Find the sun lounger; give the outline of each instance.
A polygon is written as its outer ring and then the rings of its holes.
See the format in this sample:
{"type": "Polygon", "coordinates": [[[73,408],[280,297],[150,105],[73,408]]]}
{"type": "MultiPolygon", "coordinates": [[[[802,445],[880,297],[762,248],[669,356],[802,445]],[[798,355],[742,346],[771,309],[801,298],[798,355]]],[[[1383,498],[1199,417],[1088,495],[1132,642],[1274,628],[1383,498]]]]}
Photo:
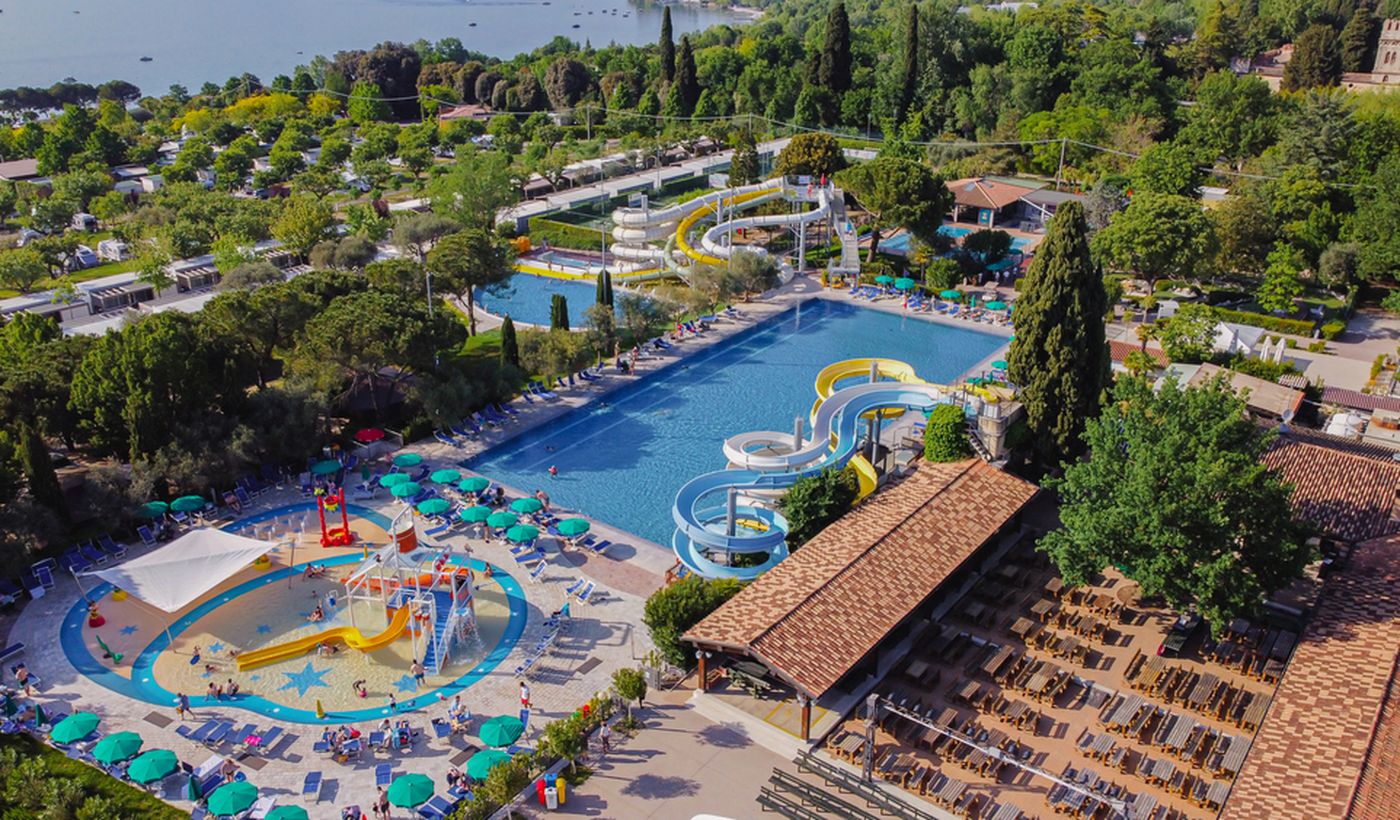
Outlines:
{"type": "Polygon", "coordinates": [[[515,563],[522,565],[527,564],[533,561],[545,561],[547,556],[541,551],[536,550],[532,552],[514,556],[515,563]]]}
{"type": "Polygon", "coordinates": [[[105,565],[107,561],[107,555],[90,542],[79,546],[80,554],[89,561],[99,566],[105,565]]]}
{"type": "Polygon", "coordinates": [[[604,539],[591,542],[586,547],[592,552],[596,554],[603,554],[607,548],[613,545],[611,541],[604,539]]]}
{"type": "Polygon", "coordinates": [[[441,795],[435,795],[429,801],[418,808],[418,815],[427,820],[436,820],[447,817],[455,808],[455,804],[441,795]]]}
{"type": "MultiPolygon", "coordinates": [[[[206,722],[196,729],[185,734],[184,736],[193,741],[203,743],[212,732],[223,723],[216,719],[206,720],[206,722]]],[[[177,729],[177,734],[180,734],[180,729],[184,729],[187,727],[182,726],[177,729]]]]}
{"type": "Polygon", "coordinates": [[[114,558],[121,559],[126,556],[126,550],[124,546],[115,541],[109,533],[103,532],[98,538],[98,545],[114,558]]]}
{"type": "Polygon", "coordinates": [[[594,582],[590,580],[583,589],[578,592],[576,596],[577,600],[581,603],[588,603],[593,596],[596,588],[594,582]]]}
{"type": "Polygon", "coordinates": [[[600,380],[600,377],[592,374],[586,369],[579,372],[579,376],[586,381],[591,382],[595,382],[600,380]]]}
{"type": "Polygon", "coordinates": [[[499,403],[499,402],[494,405],[496,409],[504,415],[513,418],[519,415],[519,412],[507,403],[499,403]]]}
{"type": "Polygon", "coordinates": [[[417,472],[409,479],[414,482],[419,482],[428,477],[431,472],[431,468],[427,463],[423,463],[417,472]]]}
{"type": "Polygon", "coordinates": [[[332,754],[333,750],[332,746],[329,741],[321,740],[313,743],[313,752],[328,755],[332,754]]]}
{"type": "Polygon", "coordinates": [[[377,764],[374,769],[376,786],[380,786],[387,787],[392,780],[392,765],[388,763],[377,764]]]}
{"type": "Polygon", "coordinates": [[[536,402],[530,397],[529,388],[521,391],[520,397],[528,404],[532,405],[536,402]]]}
{"type": "Polygon", "coordinates": [[[548,400],[556,400],[560,397],[557,394],[547,390],[543,384],[537,382],[535,388],[535,395],[548,400]]]}
{"type": "Polygon", "coordinates": [[[84,571],[91,567],[91,562],[86,559],[78,552],[77,548],[73,548],[62,554],[61,562],[64,567],[75,573],[84,571]]]}
{"type": "Polygon", "coordinates": [[[310,796],[315,804],[320,801],[322,784],[322,773],[319,771],[306,772],[304,779],[301,793],[303,798],[310,796]]]}
{"type": "Polygon", "coordinates": [[[210,732],[205,737],[203,741],[207,746],[216,746],[222,743],[229,735],[232,732],[234,724],[232,721],[222,721],[210,732]]]}
{"type": "Polygon", "coordinates": [[[505,415],[498,412],[489,405],[484,407],[481,412],[488,420],[499,426],[500,426],[510,421],[505,415]]]}
{"type": "Polygon", "coordinates": [[[586,579],[580,578],[568,586],[565,591],[566,597],[570,597],[579,591],[582,590],[586,583],[586,579]]]}
{"type": "Polygon", "coordinates": [[[527,578],[531,581],[538,581],[543,575],[547,567],[547,562],[542,561],[529,571],[527,578]]]}
{"type": "Polygon", "coordinates": [[[479,428],[490,426],[495,426],[495,424],[488,419],[485,418],[478,413],[473,413],[469,415],[470,420],[479,428]]]}
{"type": "Polygon", "coordinates": [[[454,436],[449,435],[444,431],[440,429],[434,431],[433,435],[438,442],[454,447],[459,446],[459,444],[454,436]]]}
{"type": "Polygon", "coordinates": [[[461,426],[466,432],[462,435],[479,435],[482,431],[480,423],[474,417],[470,415],[465,417],[461,421],[461,426]]]}

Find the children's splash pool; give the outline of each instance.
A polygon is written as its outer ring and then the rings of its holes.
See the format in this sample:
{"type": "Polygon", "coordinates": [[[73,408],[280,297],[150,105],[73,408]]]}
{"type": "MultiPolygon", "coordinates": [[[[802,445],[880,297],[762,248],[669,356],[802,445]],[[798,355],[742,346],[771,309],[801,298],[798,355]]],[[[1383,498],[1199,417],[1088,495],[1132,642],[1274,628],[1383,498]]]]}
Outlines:
{"type": "MultiPolygon", "coordinates": [[[[482,562],[454,555],[451,563],[476,571],[475,602],[477,631],[437,674],[428,673],[420,685],[411,675],[412,643],[406,635],[373,652],[363,653],[338,643],[335,653],[311,651],[244,671],[238,671],[236,655],[339,627],[354,625],[366,636],[381,633],[389,623],[384,606],[377,602],[358,600],[352,612],[346,604],[340,580],[363,560],[359,551],[338,551],[333,555],[319,548],[302,546],[296,550],[296,565],[288,566],[289,555],[274,554],[272,570],[247,569],[186,609],[170,617],[134,600],[113,601],[109,584],[88,589],[88,596],[98,601],[107,624],[95,630],[87,626],[87,600],[79,599],[64,620],[61,643],[70,661],[79,671],[113,692],[171,708],[178,693],[187,694],[198,716],[211,684],[227,688],[230,680],[238,685],[238,695],[208,704],[243,709],[294,724],[375,719],[389,712],[391,697],[399,709],[422,707],[464,689],[491,672],[505,659],[523,632],[528,611],[520,584],[498,567],[486,578],[482,562]],[[322,578],[304,579],[302,570],[309,562],[327,567],[322,578]],[[97,637],[125,658],[114,666],[95,641],[97,637]],[[319,602],[326,616],[314,624],[308,618],[319,602]],[[336,606],[329,606],[328,594],[336,598],[336,606]],[[353,685],[361,681],[364,697],[353,685]],[[327,717],[317,718],[318,704],[327,717]]],[[[363,535],[366,528],[382,532],[389,522],[377,513],[351,505],[352,529],[363,535]]],[[[275,510],[230,526],[229,530],[254,530],[273,515],[296,515],[312,507],[304,503],[275,510]]]]}
{"type": "Polygon", "coordinates": [[[514,322],[549,327],[552,295],[560,294],[566,297],[570,327],[582,327],[585,323],[585,311],[596,303],[596,285],[592,282],[576,281],[522,273],[517,273],[502,285],[478,289],[475,294],[476,303],[486,311],[497,316],[510,315],[514,322]]]}

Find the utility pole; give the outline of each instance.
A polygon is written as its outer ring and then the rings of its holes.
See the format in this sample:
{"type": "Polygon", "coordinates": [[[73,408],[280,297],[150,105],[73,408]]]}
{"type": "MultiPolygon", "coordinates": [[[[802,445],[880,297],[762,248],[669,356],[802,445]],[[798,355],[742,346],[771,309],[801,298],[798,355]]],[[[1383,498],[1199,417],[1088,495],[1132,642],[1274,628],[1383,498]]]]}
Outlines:
{"type": "Polygon", "coordinates": [[[1055,182],[1055,190],[1059,191],[1063,174],[1067,142],[1067,139],[1062,137],[1059,142],[1061,142],[1059,160],[1055,182]]]}

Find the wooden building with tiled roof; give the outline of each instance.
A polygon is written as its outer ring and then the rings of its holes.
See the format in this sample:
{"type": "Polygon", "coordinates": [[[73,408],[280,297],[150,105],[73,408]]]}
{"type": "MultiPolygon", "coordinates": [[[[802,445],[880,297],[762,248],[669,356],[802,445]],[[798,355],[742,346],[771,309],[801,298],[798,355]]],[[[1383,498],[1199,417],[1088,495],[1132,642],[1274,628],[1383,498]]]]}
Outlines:
{"type": "MultiPolygon", "coordinates": [[[[803,703],[802,737],[810,730],[810,703],[837,688],[844,680],[875,671],[872,660],[880,647],[898,641],[906,624],[937,606],[940,590],[957,585],[944,583],[974,562],[974,557],[1001,534],[1017,528],[1021,512],[1037,493],[1036,486],[976,459],[944,464],[922,463],[905,479],[868,500],[827,528],[687,632],[685,640],[703,652],[759,662],[798,693],[803,703]]],[[[716,661],[707,664],[702,653],[700,677],[703,687],[716,661]]]]}
{"type": "Polygon", "coordinates": [[[1329,579],[1312,620],[1304,632],[1221,815],[1224,820],[1272,820],[1276,818],[1350,818],[1372,820],[1400,817],[1400,660],[1400,535],[1363,542],[1354,548],[1346,565],[1329,579]]]}

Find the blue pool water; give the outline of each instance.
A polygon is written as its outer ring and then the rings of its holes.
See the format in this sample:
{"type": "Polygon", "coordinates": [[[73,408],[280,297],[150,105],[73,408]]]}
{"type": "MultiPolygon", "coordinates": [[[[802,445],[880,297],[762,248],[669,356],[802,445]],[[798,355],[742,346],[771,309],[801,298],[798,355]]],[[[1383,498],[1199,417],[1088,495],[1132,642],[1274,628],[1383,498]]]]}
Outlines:
{"type": "MultiPolygon", "coordinates": [[[[906,255],[909,250],[911,239],[910,234],[902,233],[893,237],[881,240],[879,249],[897,254],[906,255]]],[[[970,228],[959,226],[943,225],[938,228],[938,233],[953,239],[959,239],[973,232],[970,228]]],[[[1012,237],[1011,250],[1023,251],[1032,244],[1032,240],[1022,237],[1012,237]]]]}
{"type": "Polygon", "coordinates": [[[470,468],[524,492],[545,488],[553,503],[588,515],[659,544],[668,545],[673,531],[671,509],[676,491],[693,476],[725,467],[721,443],[732,435],[753,430],[792,430],[795,415],[807,416],[815,399],[814,380],[821,367],[848,358],[879,356],[910,362],[927,381],[947,383],[1006,343],[1004,338],[967,328],[943,325],[824,300],[812,300],[712,349],[506,443],[468,462],[470,468]],[[547,477],[550,464],[559,468],[557,479],[547,477]]]}
{"type": "Polygon", "coordinates": [[[567,298],[570,327],[582,327],[585,322],[585,311],[596,302],[596,287],[594,283],[559,279],[522,273],[518,273],[502,285],[476,290],[475,301],[485,310],[498,316],[510,315],[515,322],[549,327],[552,294],[561,293],[567,298]]]}

